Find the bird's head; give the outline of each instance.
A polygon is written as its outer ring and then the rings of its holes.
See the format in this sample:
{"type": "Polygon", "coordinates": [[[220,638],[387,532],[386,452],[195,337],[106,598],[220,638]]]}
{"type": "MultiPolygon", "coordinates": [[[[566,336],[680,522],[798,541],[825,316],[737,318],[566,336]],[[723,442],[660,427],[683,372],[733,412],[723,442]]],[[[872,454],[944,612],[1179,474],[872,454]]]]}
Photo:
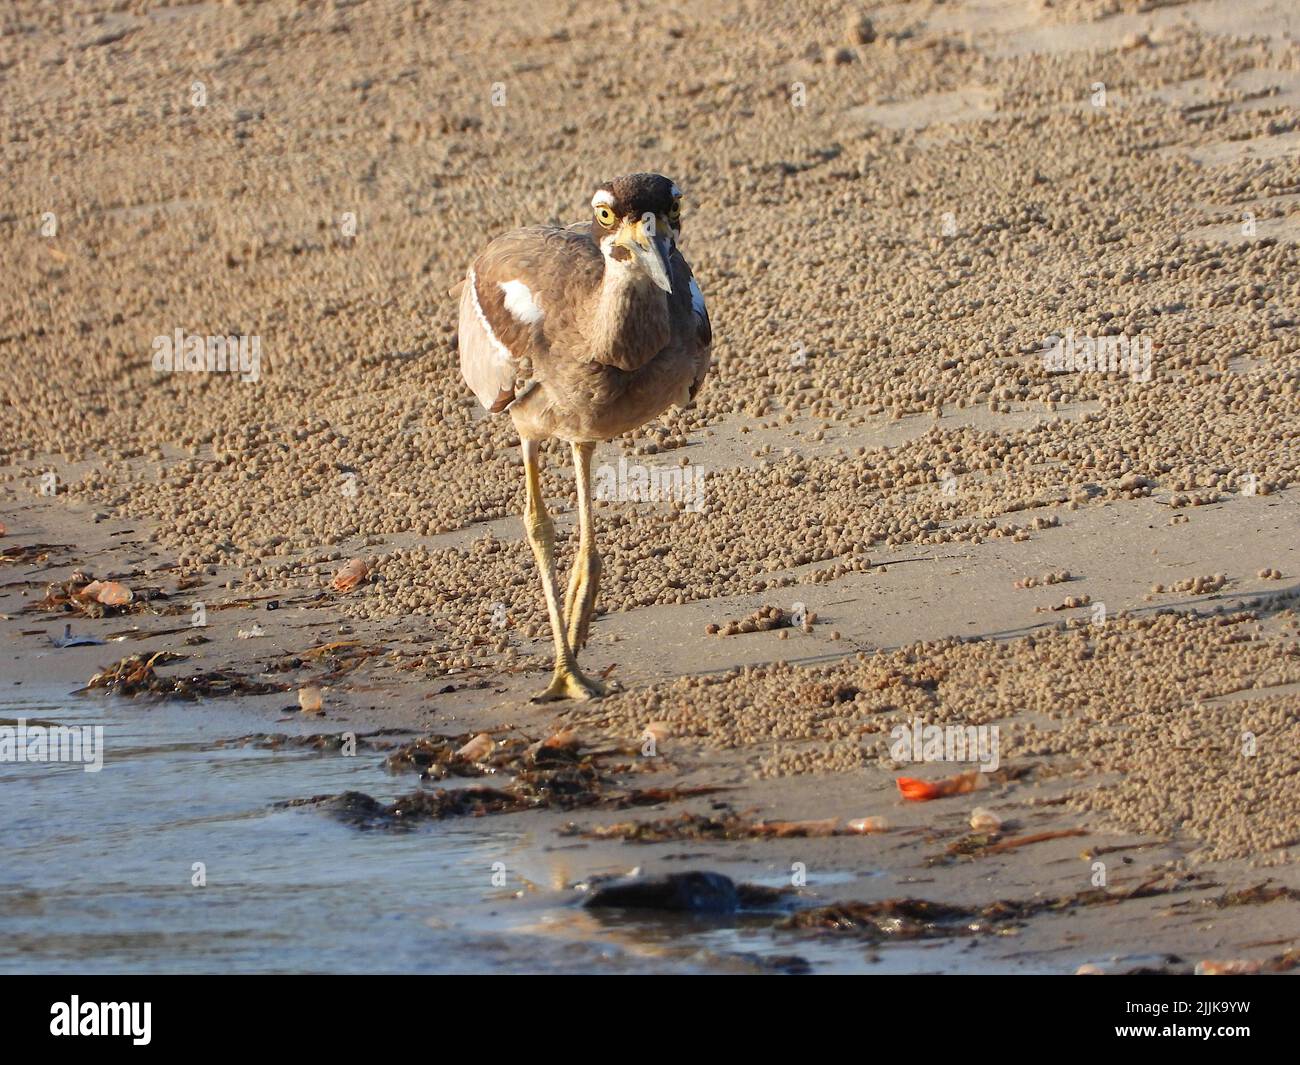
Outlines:
{"type": "Polygon", "coordinates": [[[671,180],[659,174],[639,173],[617,178],[598,187],[592,199],[593,233],[606,259],[622,263],[642,272],[659,288],[671,294],[670,254],[681,232],[681,192],[671,180]]]}

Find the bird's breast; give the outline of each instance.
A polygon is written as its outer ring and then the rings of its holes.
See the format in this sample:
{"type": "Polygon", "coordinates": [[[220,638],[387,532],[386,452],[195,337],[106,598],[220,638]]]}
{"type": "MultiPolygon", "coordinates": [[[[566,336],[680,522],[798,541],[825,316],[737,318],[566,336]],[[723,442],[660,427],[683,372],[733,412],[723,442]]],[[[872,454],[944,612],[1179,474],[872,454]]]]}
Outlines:
{"type": "Polygon", "coordinates": [[[646,364],[668,345],[672,337],[667,294],[647,278],[614,261],[607,261],[604,277],[596,293],[588,320],[589,359],[624,370],[634,370],[646,364]]]}

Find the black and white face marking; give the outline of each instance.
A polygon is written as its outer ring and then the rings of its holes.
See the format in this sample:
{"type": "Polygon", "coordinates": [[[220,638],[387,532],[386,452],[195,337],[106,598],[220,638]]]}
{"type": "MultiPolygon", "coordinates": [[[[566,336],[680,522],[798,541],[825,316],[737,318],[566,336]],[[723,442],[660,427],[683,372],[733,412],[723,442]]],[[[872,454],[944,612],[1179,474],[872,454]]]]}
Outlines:
{"type": "Polygon", "coordinates": [[[680,233],[681,193],[677,186],[667,178],[656,174],[634,174],[616,179],[598,188],[592,198],[593,233],[607,260],[643,270],[657,286],[671,293],[669,257],[680,233]]]}

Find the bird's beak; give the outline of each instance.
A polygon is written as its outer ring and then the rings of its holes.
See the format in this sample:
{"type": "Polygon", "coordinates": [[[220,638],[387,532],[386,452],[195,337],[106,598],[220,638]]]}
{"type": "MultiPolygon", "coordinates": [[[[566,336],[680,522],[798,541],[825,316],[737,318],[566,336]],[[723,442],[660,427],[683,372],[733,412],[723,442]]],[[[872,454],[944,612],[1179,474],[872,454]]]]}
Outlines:
{"type": "Polygon", "coordinates": [[[669,268],[670,245],[666,236],[659,235],[659,228],[654,213],[646,212],[637,221],[623,221],[614,239],[614,243],[627,249],[635,260],[658,287],[669,294],[672,290],[669,268]]]}

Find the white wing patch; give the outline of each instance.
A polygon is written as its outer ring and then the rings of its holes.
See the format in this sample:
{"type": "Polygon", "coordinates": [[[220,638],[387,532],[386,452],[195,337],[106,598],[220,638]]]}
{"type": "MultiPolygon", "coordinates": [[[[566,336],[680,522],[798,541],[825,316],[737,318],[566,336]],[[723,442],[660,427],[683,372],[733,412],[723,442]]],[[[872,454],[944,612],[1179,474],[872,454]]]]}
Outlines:
{"type": "Polygon", "coordinates": [[[707,316],[705,301],[701,290],[695,278],[693,276],[690,281],[689,288],[692,304],[692,309],[696,317],[701,320],[705,320],[707,316]]]}
{"type": "Polygon", "coordinates": [[[485,409],[492,410],[502,409],[502,402],[513,393],[515,374],[514,361],[510,352],[496,336],[482,309],[477,296],[477,280],[475,272],[471,267],[462,291],[459,328],[460,363],[462,374],[485,409]]]}
{"type": "Polygon", "coordinates": [[[499,283],[504,295],[504,307],[519,322],[530,325],[540,322],[544,317],[543,312],[526,283],[516,280],[499,283]]]}
{"type": "Polygon", "coordinates": [[[477,281],[475,271],[471,268],[468,274],[468,294],[472,302],[473,312],[479,324],[493,348],[503,361],[508,364],[512,358],[509,351],[496,336],[482,309],[477,296],[477,281]]]}

